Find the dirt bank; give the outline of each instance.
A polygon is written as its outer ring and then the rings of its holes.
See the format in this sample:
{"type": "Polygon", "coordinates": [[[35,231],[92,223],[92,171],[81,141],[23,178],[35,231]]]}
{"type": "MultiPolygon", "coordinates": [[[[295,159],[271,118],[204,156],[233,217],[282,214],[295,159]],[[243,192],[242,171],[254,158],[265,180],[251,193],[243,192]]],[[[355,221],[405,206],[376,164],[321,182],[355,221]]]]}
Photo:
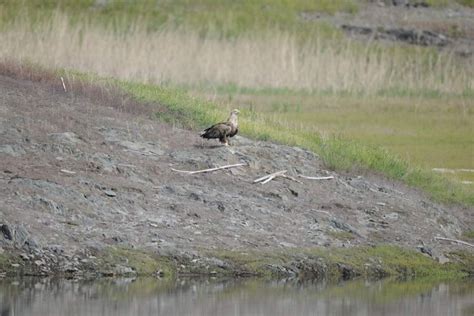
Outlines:
{"type": "Polygon", "coordinates": [[[106,103],[100,98],[90,98],[74,91],[63,92],[59,83],[54,85],[0,76],[0,267],[0,271],[45,274],[60,272],[76,273],[85,270],[120,274],[135,272],[137,264],[149,272],[150,254],[166,257],[161,266],[161,272],[182,263],[194,264],[193,272],[208,271],[210,266],[225,269],[234,263],[207,255],[222,251],[245,252],[296,251],[303,248],[333,248],[392,244],[423,252],[427,256],[444,263],[453,259],[448,253],[457,250],[470,251],[467,247],[435,240],[437,236],[457,239],[462,233],[474,227],[474,213],[472,209],[433,203],[422,193],[379,176],[366,174],[341,174],[327,170],[316,155],[302,149],[237,137],[230,148],[221,147],[215,142],[200,140],[197,132],[180,129],[150,119],[151,108],[137,108],[123,99],[124,104],[106,103]],[[195,170],[244,162],[243,167],[190,176],[171,169],[195,170]],[[279,177],[264,185],[252,183],[256,178],[280,170],[288,170],[287,174],[295,179],[279,177]],[[309,180],[298,176],[334,176],[331,180],[309,180]],[[145,255],[137,260],[138,253],[145,255]]]}

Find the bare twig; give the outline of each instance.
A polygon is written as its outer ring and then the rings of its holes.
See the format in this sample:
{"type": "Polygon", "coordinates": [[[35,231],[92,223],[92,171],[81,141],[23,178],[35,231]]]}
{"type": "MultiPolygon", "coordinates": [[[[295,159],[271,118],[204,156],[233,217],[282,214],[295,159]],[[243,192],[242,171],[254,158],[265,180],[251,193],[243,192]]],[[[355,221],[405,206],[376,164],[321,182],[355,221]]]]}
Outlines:
{"type": "Polygon", "coordinates": [[[257,179],[252,182],[256,183],[260,182],[263,184],[264,184],[270,181],[276,177],[282,175],[287,172],[287,170],[283,170],[267,175],[266,175],[257,179]]]}
{"type": "Polygon", "coordinates": [[[69,170],[65,169],[63,169],[59,170],[63,173],[70,175],[76,174],[76,172],[74,171],[69,170]]]}
{"type": "Polygon", "coordinates": [[[291,176],[284,174],[282,175],[281,176],[288,179],[289,179],[298,183],[302,183],[302,182],[291,176]]]}
{"type": "Polygon", "coordinates": [[[227,165],[219,167],[212,168],[201,170],[191,171],[183,170],[179,170],[172,168],[170,169],[176,172],[179,172],[189,174],[196,174],[201,173],[210,172],[218,170],[232,168],[247,165],[246,163],[238,163],[240,164],[227,165]]]}
{"type": "Polygon", "coordinates": [[[67,93],[67,90],[63,77],[60,77],[64,91],[67,93]]]}
{"type": "Polygon", "coordinates": [[[325,180],[334,179],[334,176],[318,177],[314,177],[308,176],[300,175],[298,176],[306,179],[315,180],[325,180]]]}
{"type": "Polygon", "coordinates": [[[434,237],[434,239],[439,240],[441,240],[453,242],[469,246],[474,247],[474,244],[473,244],[460,240],[453,239],[441,237],[434,237]]]}

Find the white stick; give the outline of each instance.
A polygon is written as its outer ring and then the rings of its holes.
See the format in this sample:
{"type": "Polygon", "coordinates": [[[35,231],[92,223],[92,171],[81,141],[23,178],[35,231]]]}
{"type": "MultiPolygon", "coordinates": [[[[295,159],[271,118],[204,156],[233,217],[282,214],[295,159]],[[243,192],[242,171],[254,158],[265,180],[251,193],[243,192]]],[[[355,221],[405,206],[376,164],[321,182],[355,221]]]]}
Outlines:
{"type": "Polygon", "coordinates": [[[272,180],[277,176],[274,175],[269,177],[268,178],[261,182],[261,184],[265,184],[272,180]]]}
{"type": "Polygon", "coordinates": [[[453,239],[441,237],[434,237],[434,239],[438,240],[442,240],[447,241],[454,242],[465,245],[469,246],[474,247],[474,244],[473,244],[460,240],[453,239]]]}
{"type": "Polygon", "coordinates": [[[77,173],[76,172],[69,170],[65,169],[61,169],[60,171],[66,174],[72,175],[77,173]]]}
{"type": "Polygon", "coordinates": [[[272,179],[268,180],[269,178],[273,178],[279,175],[282,175],[287,172],[287,170],[283,170],[267,175],[266,175],[253,181],[255,183],[256,183],[266,180],[264,181],[269,180],[266,182],[261,182],[263,183],[263,184],[266,183],[272,179]]]}
{"type": "Polygon", "coordinates": [[[247,165],[246,163],[238,163],[240,164],[226,165],[224,166],[207,169],[194,171],[180,170],[179,170],[172,168],[170,169],[176,172],[178,172],[190,174],[194,174],[201,173],[210,172],[218,170],[232,168],[247,165]]]}
{"type": "Polygon", "coordinates": [[[63,77],[60,77],[64,91],[67,92],[66,86],[64,81],[63,77]]]}
{"type": "Polygon", "coordinates": [[[285,174],[284,175],[280,175],[283,177],[289,179],[298,183],[302,183],[302,182],[298,180],[293,177],[289,176],[285,174]]]}
{"type": "Polygon", "coordinates": [[[306,179],[315,180],[325,180],[334,179],[334,176],[318,177],[314,177],[308,176],[300,175],[298,176],[306,179]]]}

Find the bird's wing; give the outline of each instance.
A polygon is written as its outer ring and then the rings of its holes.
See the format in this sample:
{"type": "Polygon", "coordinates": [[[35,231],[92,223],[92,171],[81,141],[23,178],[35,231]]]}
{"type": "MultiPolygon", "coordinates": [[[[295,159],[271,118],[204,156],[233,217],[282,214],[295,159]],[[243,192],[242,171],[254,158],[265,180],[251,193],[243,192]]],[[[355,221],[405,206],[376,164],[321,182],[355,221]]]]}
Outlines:
{"type": "Polygon", "coordinates": [[[201,135],[202,137],[211,138],[217,138],[221,137],[225,135],[229,135],[232,130],[232,126],[228,123],[226,122],[222,122],[214,125],[204,130],[204,131],[201,135]]]}

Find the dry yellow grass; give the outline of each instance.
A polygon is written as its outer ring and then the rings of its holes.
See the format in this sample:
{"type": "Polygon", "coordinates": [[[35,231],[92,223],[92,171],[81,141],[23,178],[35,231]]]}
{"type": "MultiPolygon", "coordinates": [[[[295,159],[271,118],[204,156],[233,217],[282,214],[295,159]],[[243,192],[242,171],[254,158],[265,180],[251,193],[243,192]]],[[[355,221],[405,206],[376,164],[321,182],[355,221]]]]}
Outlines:
{"type": "Polygon", "coordinates": [[[383,89],[408,90],[426,90],[450,93],[461,93],[474,87],[474,65],[467,63],[460,66],[451,55],[433,53],[423,48],[382,48],[374,44],[366,45],[345,41],[316,38],[302,44],[291,35],[281,32],[274,32],[256,35],[243,35],[231,40],[199,35],[195,33],[169,29],[158,32],[148,32],[138,22],[126,33],[119,33],[88,23],[70,23],[69,18],[57,13],[48,23],[32,28],[30,23],[21,19],[0,33],[0,58],[12,58],[31,61],[50,67],[62,67],[130,80],[153,83],[167,83],[191,85],[204,84],[218,85],[233,84],[245,87],[261,87],[373,93],[383,89]]]}

